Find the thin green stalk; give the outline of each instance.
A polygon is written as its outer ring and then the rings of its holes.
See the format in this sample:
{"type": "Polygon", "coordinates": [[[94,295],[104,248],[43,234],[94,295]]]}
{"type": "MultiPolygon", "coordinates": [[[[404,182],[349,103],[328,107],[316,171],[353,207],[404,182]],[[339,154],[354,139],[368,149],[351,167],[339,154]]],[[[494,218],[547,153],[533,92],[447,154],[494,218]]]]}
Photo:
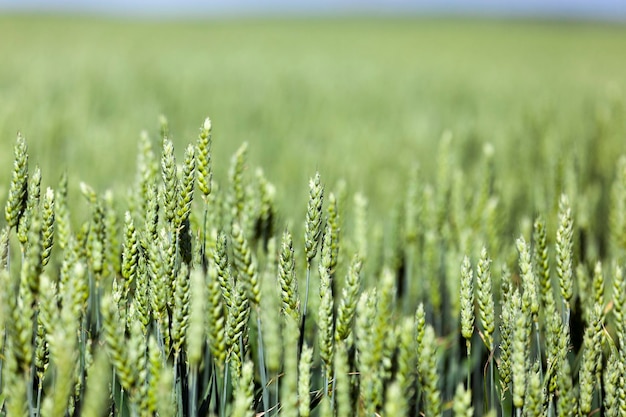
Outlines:
{"type": "Polygon", "coordinates": [[[265,366],[264,353],[264,349],[262,337],[262,330],[260,314],[260,309],[257,305],[257,320],[258,332],[257,330],[258,338],[258,346],[259,368],[261,378],[262,388],[262,392],[263,410],[266,414],[269,406],[269,395],[267,379],[267,372],[265,366]]]}
{"type": "Polygon", "coordinates": [[[490,398],[489,409],[493,408],[495,405],[495,390],[494,369],[494,359],[493,361],[494,352],[491,352],[490,355],[489,363],[490,371],[490,398]]]}
{"type": "Polygon", "coordinates": [[[305,298],[304,302],[302,320],[300,328],[300,333],[298,345],[298,358],[300,355],[304,342],[305,329],[307,313],[308,297],[309,292],[310,270],[310,263],[307,263],[306,279],[305,298]]]}
{"type": "Polygon", "coordinates": [[[178,371],[178,365],[179,355],[175,353],[174,360],[174,379],[176,394],[176,404],[178,411],[178,415],[181,416],[183,415],[183,408],[182,401],[183,403],[182,392],[182,388],[181,384],[182,384],[181,378],[179,378],[178,371]]]}
{"type": "Polygon", "coordinates": [[[189,401],[189,412],[191,417],[197,417],[197,385],[198,371],[197,366],[193,366],[190,370],[190,376],[191,382],[190,380],[189,401]]]}
{"type": "Polygon", "coordinates": [[[227,392],[228,383],[229,369],[230,367],[228,362],[227,362],[224,367],[223,389],[223,391],[219,413],[220,417],[225,417],[226,402],[227,392]]]}

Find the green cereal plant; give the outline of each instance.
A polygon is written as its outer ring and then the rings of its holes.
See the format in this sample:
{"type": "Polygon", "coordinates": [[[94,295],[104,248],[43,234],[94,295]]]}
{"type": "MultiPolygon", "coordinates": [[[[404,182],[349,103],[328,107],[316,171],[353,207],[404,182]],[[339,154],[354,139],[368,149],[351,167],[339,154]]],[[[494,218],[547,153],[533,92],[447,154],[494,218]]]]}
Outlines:
{"type": "Polygon", "coordinates": [[[168,312],[168,302],[171,298],[172,289],[170,283],[171,277],[168,276],[166,264],[166,260],[163,259],[159,241],[161,237],[156,241],[150,241],[147,251],[148,258],[147,263],[150,306],[153,317],[157,323],[159,331],[159,338],[169,349],[170,345],[170,334],[169,330],[170,324],[170,320],[168,312]]]}
{"type": "Polygon", "coordinates": [[[196,167],[195,148],[190,144],[186,149],[182,169],[181,178],[179,182],[179,189],[174,222],[176,229],[180,229],[188,220],[191,210],[191,206],[196,177],[196,167]]]}
{"type": "Polygon", "coordinates": [[[261,168],[257,168],[255,173],[258,186],[259,202],[259,215],[255,226],[256,232],[263,241],[265,250],[269,241],[275,234],[275,225],[277,216],[275,204],[276,187],[267,180],[261,168]]]}
{"type": "Polygon", "coordinates": [[[571,209],[569,204],[569,200],[565,194],[560,196],[559,205],[559,219],[556,237],[556,271],[559,282],[560,289],[564,304],[564,312],[565,322],[569,323],[570,311],[571,308],[570,303],[573,293],[573,257],[573,225],[571,209]]]}
{"type": "Polygon", "coordinates": [[[134,197],[139,200],[136,204],[135,211],[130,211],[140,216],[144,215],[148,209],[148,203],[152,197],[149,191],[150,187],[157,181],[158,175],[158,163],[155,156],[151,139],[146,131],[142,131],[139,137],[137,159],[136,187],[138,192],[134,197]]]}
{"type": "Polygon", "coordinates": [[[442,401],[439,383],[437,356],[437,343],[434,330],[431,325],[427,325],[424,331],[424,336],[420,345],[421,348],[418,353],[418,367],[424,398],[424,415],[429,416],[440,416],[442,413],[442,401]]]}
{"type": "Polygon", "coordinates": [[[528,369],[526,395],[523,413],[524,416],[546,416],[546,411],[544,406],[545,402],[545,391],[541,379],[541,364],[537,361],[535,361],[532,367],[528,369]]]}
{"type": "Polygon", "coordinates": [[[246,200],[246,191],[244,183],[244,173],[247,155],[248,143],[244,142],[232,157],[229,172],[229,181],[231,189],[229,195],[228,203],[230,211],[229,215],[232,220],[245,223],[247,219],[243,219],[246,200]]]}
{"type": "MultiPolygon", "coordinates": [[[[148,329],[152,319],[150,301],[150,288],[149,277],[147,272],[144,257],[138,258],[137,277],[135,281],[135,288],[131,304],[134,309],[134,318],[140,321],[142,325],[143,334],[148,334],[148,329]]],[[[128,299],[127,293],[123,298],[128,299]]],[[[128,280],[124,281],[124,286],[128,281],[128,280]]],[[[126,287],[122,290],[126,292],[126,287]]]]}
{"type": "Polygon", "coordinates": [[[228,351],[227,361],[229,362],[235,378],[239,378],[241,374],[241,368],[246,352],[247,345],[244,343],[247,339],[248,321],[250,313],[250,302],[248,298],[246,289],[241,281],[237,281],[233,289],[231,304],[228,310],[226,330],[227,334],[227,353],[228,351]]]}
{"type": "Polygon", "coordinates": [[[141,241],[142,249],[148,254],[147,258],[152,261],[151,256],[151,251],[153,248],[153,244],[157,241],[158,237],[159,213],[159,204],[157,196],[157,190],[156,183],[151,183],[147,188],[146,194],[147,196],[145,213],[143,213],[144,226],[144,232],[141,241]]]}
{"type": "Polygon", "coordinates": [[[333,396],[335,400],[334,406],[335,412],[337,416],[344,416],[348,417],[353,415],[354,411],[350,390],[351,388],[351,382],[350,365],[348,361],[348,354],[345,341],[341,341],[336,344],[336,348],[334,358],[334,365],[333,396]]]}
{"type": "Polygon", "coordinates": [[[491,406],[493,406],[495,389],[493,376],[494,372],[493,355],[494,346],[493,337],[495,326],[495,309],[493,297],[493,286],[490,267],[491,261],[484,246],[482,247],[477,267],[476,275],[477,287],[477,294],[478,310],[483,332],[479,332],[482,339],[489,352],[489,370],[490,374],[489,381],[491,406]]]}
{"type": "Polygon", "coordinates": [[[176,161],[174,153],[174,147],[172,141],[168,138],[164,136],[161,160],[161,166],[162,186],[160,194],[160,199],[164,212],[165,219],[169,224],[173,224],[176,214],[177,205],[179,200],[179,186],[178,182],[176,161]]]}
{"type": "Polygon", "coordinates": [[[355,255],[350,266],[346,279],[345,287],[343,288],[342,295],[337,311],[335,330],[335,340],[338,342],[344,341],[350,336],[352,329],[352,322],[356,311],[359,295],[361,288],[361,279],[360,275],[362,263],[358,256],[355,255]]]}
{"type": "Polygon", "coordinates": [[[297,281],[295,273],[295,260],[292,236],[289,231],[285,230],[283,234],[279,261],[278,266],[278,277],[281,290],[282,307],[282,311],[299,321],[299,302],[297,281]]]}
{"type": "Polygon", "coordinates": [[[37,298],[39,291],[39,279],[42,269],[42,265],[41,261],[42,255],[42,240],[41,231],[42,223],[38,214],[33,214],[28,235],[28,244],[26,247],[21,268],[21,279],[27,283],[34,298],[37,298]]]}
{"type": "MultiPolygon", "coordinates": [[[[519,265],[521,276],[523,292],[522,297],[522,309],[530,323],[534,324],[537,346],[538,355],[541,356],[541,343],[539,330],[539,298],[537,292],[537,282],[536,277],[532,268],[530,248],[523,237],[517,239],[516,244],[519,255],[519,265]]],[[[532,333],[530,330],[528,336],[532,333]]]]}
{"type": "Polygon", "coordinates": [[[98,287],[99,279],[103,269],[103,264],[105,260],[105,251],[106,233],[104,223],[104,209],[101,201],[96,196],[94,191],[87,184],[81,183],[83,193],[89,198],[91,207],[91,218],[89,222],[88,229],[86,249],[88,258],[89,258],[92,271],[95,277],[95,282],[98,287]]]}
{"type": "Polygon", "coordinates": [[[424,292],[423,296],[429,301],[426,305],[428,315],[434,317],[436,329],[441,329],[442,322],[441,315],[441,308],[442,302],[440,273],[439,269],[441,256],[440,249],[440,238],[439,233],[430,228],[425,234],[424,243],[423,265],[424,269],[424,292]]]}
{"type": "Polygon", "coordinates": [[[538,280],[539,293],[540,295],[542,305],[554,304],[554,299],[553,288],[550,275],[549,258],[547,240],[546,224],[542,216],[538,216],[533,225],[533,233],[534,249],[533,253],[534,265],[534,270],[538,280]]]}
{"type": "Polygon", "coordinates": [[[298,411],[300,417],[309,417],[311,410],[310,394],[311,386],[311,371],[313,359],[313,348],[308,346],[305,343],[300,358],[298,368],[298,411]]]}
{"type": "Polygon", "coordinates": [[[242,367],[242,373],[234,392],[234,401],[232,413],[230,415],[233,417],[254,417],[255,413],[253,406],[254,404],[254,389],[253,378],[254,364],[250,361],[246,361],[242,367]]]}
{"type": "Polygon", "coordinates": [[[320,357],[324,365],[324,384],[326,395],[329,381],[332,377],[332,369],[334,346],[333,342],[334,322],[334,317],[333,313],[334,305],[334,299],[333,295],[330,270],[332,263],[331,257],[332,243],[328,241],[331,237],[330,227],[328,224],[324,236],[324,244],[322,248],[322,260],[319,265],[320,283],[319,291],[320,295],[320,301],[318,309],[318,317],[317,321],[318,327],[318,341],[320,357]]]}
{"type": "Polygon", "coordinates": [[[603,325],[603,320],[602,305],[596,303],[591,311],[589,323],[585,330],[581,363],[579,373],[579,412],[583,415],[587,415],[591,412],[593,397],[596,385],[600,382],[598,378],[601,372],[602,347],[603,335],[602,329],[603,325]]]}
{"type": "Polygon", "coordinates": [[[104,256],[109,267],[107,272],[112,273],[117,275],[121,273],[121,254],[119,236],[119,221],[115,204],[114,193],[110,190],[106,190],[103,197],[104,221],[104,234],[105,238],[104,251],[104,256]]]}
{"type": "Polygon", "coordinates": [[[169,122],[166,116],[162,114],[160,114],[158,118],[159,130],[160,136],[163,141],[168,137],[170,136],[170,133],[169,122]]]}
{"type": "Polygon", "coordinates": [[[268,394],[266,390],[266,378],[264,360],[260,307],[261,303],[261,287],[259,281],[259,276],[257,262],[253,255],[243,230],[236,221],[231,228],[235,268],[237,272],[237,283],[242,283],[247,293],[246,297],[251,305],[256,310],[258,339],[258,359],[260,363],[260,367],[264,396],[264,409],[266,410],[268,406],[268,394]]]}
{"type": "Polygon", "coordinates": [[[124,338],[119,327],[120,321],[118,309],[111,296],[105,295],[102,300],[101,306],[103,321],[103,331],[106,348],[115,371],[115,373],[120,382],[121,386],[126,392],[130,392],[135,388],[136,376],[133,370],[130,354],[126,349],[124,343],[124,338]]]}
{"type": "Polygon", "coordinates": [[[128,297],[131,287],[133,286],[138,274],[139,258],[139,245],[138,234],[136,229],[130,212],[125,212],[125,222],[124,239],[122,253],[122,263],[121,274],[124,279],[124,291],[125,297],[128,297]]]}
{"type": "Polygon", "coordinates": [[[415,327],[415,322],[413,317],[409,316],[404,318],[397,326],[396,331],[396,337],[398,338],[397,371],[395,376],[396,381],[399,385],[404,398],[411,398],[414,393],[415,374],[416,364],[415,327]]]}
{"type": "Polygon", "coordinates": [[[461,333],[466,341],[466,345],[468,361],[468,387],[471,372],[469,360],[471,357],[471,341],[474,330],[474,296],[473,273],[469,259],[466,255],[461,265],[461,278],[460,295],[461,317],[461,333]]]}
{"type": "Polygon", "coordinates": [[[190,308],[190,272],[185,264],[182,264],[180,269],[176,274],[174,282],[175,287],[174,292],[174,302],[171,325],[172,346],[174,350],[175,360],[179,357],[180,353],[187,341],[187,329],[189,324],[190,308]]]}
{"type": "MultiPolygon", "coordinates": [[[[81,416],[90,417],[102,417],[103,411],[107,405],[109,384],[110,384],[110,365],[104,352],[100,350],[88,371],[87,383],[81,416]]],[[[153,411],[149,409],[146,411],[153,411]]]]}
{"type": "Polygon", "coordinates": [[[46,330],[38,314],[37,319],[36,331],[34,343],[35,347],[34,364],[38,383],[37,386],[37,404],[40,400],[44,381],[49,364],[49,344],[46,337],[46,330]]]}
{"type": "Polygon", "coordinates": [[[416,335],[415,333],[417,348],[417,352],[421,351],[426,325],[426,319],[424,307],[421,302],[416,309],[415,317],[416,335]]]}
{"type": "Polygon", "coordinates": [[[206,117],[200,130],[200,131],[196,145],[196,157],[198,173],[197,184],[198,182],[198,187],[202,193],[205,200],[211,192],[212,186],[212,166],[211,162],[212,130],[212,126],[210,118],[206,117]]]}
{"type": "Polygon", "coordinates": [[[230,308],[232,301],[232,293],[233,289],[231,273],[231,269],[228,258],[227,245],[227,237],[224,232],[220,232],[217,237],[217,241],[215,250],[213,256],[217,272],[217,276],[227,309],[230,308]]]}
{"type": "Polygon", "coordinates": [[[147,339],[148,355],[147,367],[148,375],[147,391],[145,395],[146,412],[155,412],[159,404],[160,396],[161,381],[167,377],[165,370],[162,350],[161,350],[156,339],[152,334],[147,339]]]}
{"type": "Polygon", "coordinates": [[[31,228],[31,222],[34,217],[38,215],[40,198],[41,174],[39,167],[37,166],[28,180],[28,186],[26,202],[26,208],[19,224],[17,228],[17,235],[22,247],[22,253],[24,251],[28,241],[28,233],[31,228]]]}
{"type": "Polygon", "coordinates": [[[245,287],[247,292],[247,296],[254,307],[260,306],[260,286],[259,282],[257,262],[253,255],[252,251],[244,234],[244,231],[238,222],[234,222],[231,228],[231,240],[233,248],[235,270],[237,271],[237,281],[241,281],[245,287]]]}
{"type": "MultiPolygon", "coordinates": [[[[76,362],[78,355],[78,350],[76,334],[78,326],[78,322],[74,313],[72,303],[65,303],[62,308],[59,322],[57,322],[49,337],[49,342],[51,361],[55,367],[55,388],[53,398],[48,397],[42,407],[42,416],[47,414],[52,416],[63,415],[68,406],[74,383],[74,377],[76,362]]],[[[75,289],[69,288],[67,290],[71,293],[75,289]]]]}
{"type": "Polygon", "coordinates": [[[0,233],[0,270],[8,270],[9,263],[10,230],[7,224],[0,233]]]}
{"type": "Polygon", "coordinates": [[[316,256],[322,230],[322,216],[324,192],[324,187],[321,183],[319,172],[316,172],[315,177],[309,180],[309,199],[307,207],[305,226],[304,241],[305,254],[307,263],[306,274],[305,295],[302,313],[301,330],[301,335],[303,338],[306,322],[309,287],[312,261],[316,256]]]}
{"type": "Polygon", "coordinates": [[[284,358],[283,361],[283,375],[280,380],[280,415],[286,417],[298,417],[298,406],[298,346],[300,337],[298,323],[290,315],[284,315],[285,327],[283,345],[284,358]]]}
{"type": "Polygon", "coordinates": [[[339,257],[340,239],[340,233],[341,229],[337,197],[332,191],[328,196],[327,217],[327,224],[330,230],[330,256],[329,269],[331,277],[333,277],[335,273],[339,257]]]}
{"type": "Polygon", "coordinates": [[[290,220],[276,209],[287,204],[259,167],[251,178],[246,178],[246,144],[234,154],[224,189],[213,177],[211,123],[207,117],[193,146],[187,146],[183,163],[177,168],[167,122],[162,120],[160,169],[147,134],[141,134],[136,176],[120,200],[117,186],[102,194],[81,182],[83,211],[68,194],[71,177],[64,173],[55,191],[45,186],[38,168],[29,176],[26,143],[19,135],[12,169],[5,210],[6,224],[0,225],[0,412],[10,416],[103,415],[135,417],[257,416],[449,415],[464,416],[498,411],[504,416],[616,416],[626,414],[626,319],[626,282],[623,277],[624,237],[624,157],[618,162],[611,202],[601,197],[611,177],[582,154],[551,155],[565,143],[555,139],[538,151],[546,161],[554,159],[547,181],[524,180],[519,185],[487,147],[482,164],[472,162],[480,152],[476,137],[452,142],[447,132],[439,147],[439,168],[411,173],[408,188],[387,219],[380,216],[378,195],[359,192],[346,212],[346,185],[327,195],[326,209],[320,173],[311,178],[303,233],[305,247],[294,251],[290,220]],[[579,212],[575,252],[572,208],[563,193],[557,211],[552,208],[531,220],[525,213],[544,210],[561,189],[568,191],[579,212]],[[349,244],[343,244],[341,228],[344,221],[351,226],[349,244]],[[309,280],[318,253],[319,282],[309,280]],[[475,327],[486,348],[477,350],[473,341],[475,327]],[[473,270],[471,258],[482,240],[483,246],[473,270]],[[593,214],[610,214],[609,224],[594,219],[593,214]],[[584,176],[597,169],[597,182],[590,184],[584,176]],[[306,274],[306,289],[301,301],[298,285],[306,274]],[[308,289],[319,292],[309,305],[308,289]],[[505,243],[503,236],[522,236],[505,243]],[[10,257],[15,246],[21,256],[10,257]],[[307,310],[314,320],[304,322],[307,310]]]}
{"type": "Polygon", "coordinates": [[[454,417],[473,417],[474,413],[474,408],[470,405],[472,404],[471,399],[472,399],[471,390],[466,390],[462,384],[458,384],[455,393],[453,401],[453,409],[454,417]]]}
{"type": "Polygon", "coordinates": [[[354,237],[355,249],[360,258],[364,260],[367,259],[368,245],[368,236],[367,232],[368,228],[368,221],[367,217],[368,207],[368,199],[361,193],[356,193],[354,196],[354,237]]]}
{"type": "Polygon", "coordinates": [[[265,361],[264,363],[268,373],[275,375],[280,371],[282,354],[281,304],[282,302],[280,295],[277,279],[278,257],[278,252],[276,245],[277,238],[273,237],[268,241],[267,248],[267,257],[261,281],[261,291],[262,293],[260,311],[260,317],[263,324],[262,343],[265,361]]]}
{"type": "Polygon", "coordinates": [[[310,269],[310,265],[316,254],[322,230],[322,211],[323,205],[324,187],[321,183],[320,172],[316,172],[315,176],[309,180],[309,200],[306,215],[304,240],[305,242],[305,251],[307,262],[307,269],[310,269]]]}
{"type": "Polygon", "coordinates": [[[556,381],[558,397],[556,404],[557,414],[560,417],[575,415],[578,409],[578,393],[574,386],[572,378],[572,371],[568,356],[571,342],[569,325],[563,324],[558,336],[558,354],[557,363],[555,367],[556,381]]]}
{"type": "Polygon", "coordinates": [[[592,282],[593,292],[593,301],[597,304],[601,306],[605,306],[604,297],[604,278],[602,265],[601,260],[595,263],[592,282]]]}
{"type": "Polygon", "coordinates": [[[495,327],[495,310],[493,298],[493,294],[491,274],[490,268],[491,260],[488,255],[485,247],[481,248],[480,258],[477,267],[476,277],[477,285],[477,296],[478,310],[483,332],[480,333],[485,345],[490,352],[493,351],[493,335],[495,327]]]}
{"type": "Polygon", "coordinates": [[[560,362],[561,350],[560,346],[562,337],[563,323],[561,316],[559,315],[555,305],[546,305],[545,314],[545,318],[546,322],[545,327],[546,334],[545,335],[546,359],[547,371],[546,379],[548,380],[548,394],[550,402],[557,389],[557,376],[558,366],[560,362]]]}
{"type": "Polygon", "coordinates": [[[394,415],[398,416],[402,415],[406,415],[408,410],[407,399],[403,394],[402,390],[399,383],[396,381],[391,382],[386,391],[386,399],[384,410],[384,415],[392,416],[394,415]]]}
{"type": "MultiPolygon", "coordinates": [[[[381,384],[391,378],[390,374],[393,358],[397,345],[395,337],[390,337],[391,331],[389,324],[393,322],[394,318],[394,314],[393,307],[396,301],[395,296],[396,292],[395,277],[389,268],[384,268],[381,274],[378,295],[377,311],[374,323],[374,329],[375,335],[373,349],[379,356],[380,363],[379,368],[381,384]]],[[[382,395],[385,389],[381,386],[380,393],[382,395]]]]}
{"type": "Polygon", "coordinates": [[[610,197],[611,201],[609,207],[609,232],[610,242],[614,253],[620,261],[622,260],[626,249],[626,217],[624,213],[626,212],[626,155],[622,155],[617,159],[615,171],[615,178],[612,184],[610,197]]]}
{"type": "Polygon", "coordinates": [[[5,218],[10,228],[17,228],[23,214],[26,209],[28,184],[28,154],[26,141],[22,135],[18,132],[16,143],[14,149],[14,159],[11,183],[8,194],[7,202],[5,208],[5,218]]]}
{"type": "Polygon", "coordinates": [[[51,188],[47,188],[44,197],[42,207],[42,220],[43,222],[41,231],[42,235],[42,244],[41,263],[42,267],[47,265],[50,259],[54,239],[55,219],[54,202],[55,196],[54,192],[51,188]]]}
{"type": "Polygon", "coordinates": [[[527,376],[529,366],[529,362],[530,312],[525,310],[523,298],[516,289],[511,299],[512,305],[512,318],[513,324],[510,363],[511,363],[512,389],[513,404],[517,410],[517,414],[520,415],[523,408],[526,390],[527,376]]]}
{"type": "Polygon", "coordinates": [[[223,370],[226,359],[226,329],[225,302],[223,298],[216,265],[210,262],[207,275],[207,306],[206,306],[208,330],[208,344],[218,369],[223,370]]]}
{"type": "Polygon", "coordinates": [[[558,417],[571,417],[577,415],[578,406],[577,403],[577,395],[571,378],[572,376],[571,367],[566,357],[562,357],[559,366],[559,370],[556,376],[559,396],[557,402],[557,406],[556,408],[558,417]]]}
{"type": "Polygon", "coordinates": [[[3,392],[6,396],[4,405],[7,415],[24,416],[30,415],[29,410],[29,403],[27,398],[28,380],[22,373],[19,362],[14,352],[13,341],[9,337],[5,344],[5,349],[7,353],[3,359],[3,375],[2,379],[3,383],[3,392]]]}
{"type": "Polygon", "coordinates": [[[68,177],[66,172],[64,172],[61,177],[54,195],[55,199],[55,204],[54,208],[55,212],[55,227],[56,243],[59,248],[64,249],[68,242],[71,231],[70,216],[68,204],[68,177]]]}
{"type": "Polygon", "coordinates": [[[364,406],[364,411],[365,415],[373,415],[379,405],[383,393],[379,389],[381,388],[377,382],[382,383],[382,376],[378,369],[379,364],[382,358],[382,352],[375,347],[375,339],[377,335],[374,332],[374,323],[378,307],[377,303],[378,295],[376,290],[362,292],[357,305],[355,329],[355,334],[357,353],[357,366],[359,370],[359,379],[360,399],[364,406]]]}
{"type": "Polygon", "coordinates": [[[511,390],[511,358],[513,339],[514,323],[513,319],[514,319],[513,301],[512,297],[509,297],[501,306],[499,332],[500,330],[500,342],[499,346],[500,356],[498,364],[499,375],[501,390],[501,401],[504,401],[506,392],[511,390]]]}
{"type": "Polygon", "coordinates": [[[606,415],[610,417],[614,417],[618,416],[619,398],[621,389],[620,384],[620,378],[623,373],[623,365],[620,360],[619,354],[615,348],[611,347],[610,353],[607,359],[607,363],[602,376],[603,376],[604,396],[603,401],[606,415]]]}
{"type": "Polygon", "coordinates": [[[626,321],[624,316],[626,308],[626,281],[623,275],[623,269],[619,265],[615,265],[612,284],[613,314],[620,351],[625,351],[626,347],[621,344],[626,338],[626,321]]]}

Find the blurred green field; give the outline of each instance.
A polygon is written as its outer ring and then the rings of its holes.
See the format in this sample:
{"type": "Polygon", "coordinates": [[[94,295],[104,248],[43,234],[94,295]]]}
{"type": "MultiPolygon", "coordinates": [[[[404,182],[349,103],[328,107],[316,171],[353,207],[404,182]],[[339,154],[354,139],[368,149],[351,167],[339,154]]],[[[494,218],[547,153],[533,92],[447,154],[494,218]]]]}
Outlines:
{"type": "Polygon", "coordinates": [[[262,165],[269,180],[278,186],[279,209],[289,218],[299,219],[306,206],[308,178],[318,169],[331,189],[339,178],[346,178],[350,191],[364,190],[374,213],[388,213],[404,187],[411,166],[418,162],[426,178],[434,178],[438,141],[445,129],[453,132],[453,146],[464,175],[474,176],[484,141],[494,143],[499,182],[506,185],[508,176],[516,178],[516,187],[501,186],[507,202],[528,215],[538,208],[532,200],[533,181],[549,181],[559,161],[541,159],[541,155],[588,153],[598,164],[588,168],[596,181],[609,181],[617,156],[626,150],[626,125],[624,117],[626,88],[626,26],[582,23],[432,19],[347,19],[225,20],[162,22],[60,17],[0,16],[0,168],[0,185],[4,201],[13,158],[12,149],[17,130],[27,137],[32,163],[41,164],[44,185],[54,185],[64,169],[70,174],[70,192],[76,196],[79,179],[90,183],[99,191],[112,188],[123,192],[133,174],[139,132],[146,128],[157,143],[159,114],[168,118],[179,158],[186,143],[194,141],[204,116],[212,117],[214,128],[214,164],[219,182],[225,182],[230,156],[244,140],[250,143],[250,166],[262,165]]]}

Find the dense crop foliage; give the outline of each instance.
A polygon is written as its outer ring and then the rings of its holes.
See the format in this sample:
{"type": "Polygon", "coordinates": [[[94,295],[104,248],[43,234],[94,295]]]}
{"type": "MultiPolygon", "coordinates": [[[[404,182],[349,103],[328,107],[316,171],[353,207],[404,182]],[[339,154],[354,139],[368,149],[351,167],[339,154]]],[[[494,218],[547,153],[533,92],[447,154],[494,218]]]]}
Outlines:
{"type": "MultiPolygon", "coordinates": [[[[116,58],[106,72],[96,54],[57,49],[52,57],[18,49],[0,77],[10,105],[0,104],[0,131],[18,119],[24,132],[10,146],[4,138],[0,247],[1,413],[8,416],[251,416],[255,415],[308,416],[389,415],[619,416],[626,414],[626,278],[626,164],[623,60],[610,52],[626,42],[621,28],[516,25],[504,39],[491,38],[503,28],[493,23],[484,28],[467,23],[444,24],[450,33],[424,22],[378,22],[372,37],[356,22],[306,22],[298,34],[318,34],[318,41],[295,49],[296,41],[281,37],[296,26],[257,23],[260,51],[245,43],[240,55],[221,52],[227,61],[215,62],[195,44],[173,51],[170,36],[155,35],[168,53],[161,60],[158,49],[141,50],[140,35],[163,27],[174,39],[199,42],[211,31],[229,42],[230,26],[214,22],[210,28],[149,24],[127,31],[131,38],[102,38],[99,22],[74,46],[79,51],[97,41],[116,58]],[[487,50],[468,48],[468,43],[434,55],[433,35],[464,42],[467,29],[487,50]],[[405,56],[418,34],[430,35],[432,63],[405,56]],[[149,118],[163,110],[172,118],[160,117],[158,127],[130,141],[134,118],[149,118]],[[27,119],[28,102],[16,99],[27,87],[44,93],[37,118],[27,119]],[[125,99],[137,105],[151,100],[140,90],[147,88],[159,98],[147,108],[127,109],[125,99]],[[596,51],[594,66],[586,62],[598,38],[606,42],[606,54],[596,51]],[[543,68],[520,71],[521,54],[543,68]],[[494,67],[483,64],[479,54],[502,58],[494,67]],[[205,106],[216,111],[212,121],[196,114],[205,106]],[[84,143],[65,140],[75,134],[93,139],[84,143]],[[72,84],[63,71],[85,76],[72,84]],[[348,45],[334,44],[329,27],[348,45]],[[15,71],[30,56],[35,66],[15,71]],[[170,82],[176,69],[181,74],[178,88],[170,82]],[[509,43],[532,51],[508,52],[509,43]],[[314,147],[319,134],[333,140],[314,147]],[[320,106],[326,97],[334,97],[330,109],[320,106]],[[53,168],[46,155],[66,163],[53,168]],[[341,85],[348,98],[330,92],[341,85]],[[60,56],[74,66],[55,65],[60,56]],[[252,61],[260,65],[251,72],[244,70],[252,61]],[[575,47],[564,34],[577,34],[575,47]],[[387,86],[368,85],[389,78],[387,86]],[[364,58],[374,50],[380,57],[364,58]]],[[[26,38],[34,48],[48,44],[35,29],[26,38]]],[[[72,22],[67,32],[82,30],[85,23],[72,22]]],[[[221,47],[217,42],[208,49],[219,55],[221,47]]],[[[12,30],[30,21],[15,19],[12,30]]]]}

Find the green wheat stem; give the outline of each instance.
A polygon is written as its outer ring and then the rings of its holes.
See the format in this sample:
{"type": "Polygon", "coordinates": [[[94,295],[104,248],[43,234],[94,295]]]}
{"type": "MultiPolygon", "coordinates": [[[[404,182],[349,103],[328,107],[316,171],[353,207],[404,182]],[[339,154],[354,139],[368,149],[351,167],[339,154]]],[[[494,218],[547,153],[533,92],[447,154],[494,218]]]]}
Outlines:
{"type": "Polygon", "coordinates": [[[307,312],[308,296],[309,292],[310,270],[310,264],[308,262],[306,272],[306,280],[305,297],[303,309],[302,319],[300,327],[300,333],[298,345],[298,352],[300,353],[302,349],[304,342],[305,331],[307,312]]]}
{"type": "Polygon", "coordinates": [[[258,351],[259,369],[260,374],[261,378],[262,390],[263,412],[266,414],[269,406],[269,394],[267,376],[267,371],[265,366],[264,349],[261,320],[260,316],[261,312],[259,306],[257,306],[257,325],[258,329],[257,334],[258,351]]]}
{"type": "Polygon", "coordinates": [[[229,369],[228,363],[224,368],[223,388],[223,392],[222,394],[220,410],[219,411],[220,417],[225,417],[226,407],[226,401],[228,385],[229,369]]]}
{"type": "Polygon", "coordinates": [[[197,407],[197,388],[198,372],[198,368],[195,366],[190,369],[190,378],[191,380],[189,392],[189,412],[191,417],[197,417],[198,412],[197,407]]]}

